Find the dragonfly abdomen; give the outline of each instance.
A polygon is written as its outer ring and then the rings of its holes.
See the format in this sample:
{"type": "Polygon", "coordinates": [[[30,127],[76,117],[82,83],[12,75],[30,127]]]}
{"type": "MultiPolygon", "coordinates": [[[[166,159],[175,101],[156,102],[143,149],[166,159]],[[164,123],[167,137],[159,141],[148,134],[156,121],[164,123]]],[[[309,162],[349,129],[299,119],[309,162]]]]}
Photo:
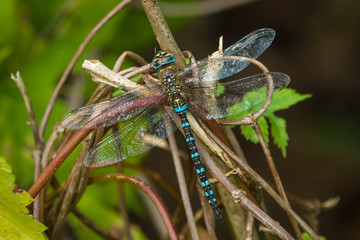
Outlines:
{"type": "Polygon", "coordinates": [[[181,94],[181,89],[177,79],[175,75],[176,71],[172,66],[172,64],[175,60],[175,57],[171,54],[164,51],[159,51],[154,58],[150,67],[157,72],[158,77],[161,81],[163,86],[164,93],[169,97],[169,101],[177,115],[180,117],[186,140],[191,154],[191,158],[194,164],[202,186],[208,199],[208,201],[217,220],[222,218],[221,210],[218,208],[217,201],[212,190],[208,179],[205,173],[205,170],[201,162],[199,154],[195,144],[195,142],[189,122],[187,116],[187,111],[188,109],[186,101],[181,94]]]}
{"type": "Polygon", "coordinates": [[[220,209],[218,208],[217,201],[208,179],[205,173],[205,169],[200,160],[200,156],[196,147],[195,142],[189,122],[187,116],[187,104],[185,99],[179,94],[174,94],[172,97],[172,105],[174,110],[181,120],[182,127],[184,131],[185,137],[187,143],[191,154],[191,158],[194,164],[196,171],[209,203],[213,210],[214,214],[217,219],[221,219],[222,215],[220,209]]]}

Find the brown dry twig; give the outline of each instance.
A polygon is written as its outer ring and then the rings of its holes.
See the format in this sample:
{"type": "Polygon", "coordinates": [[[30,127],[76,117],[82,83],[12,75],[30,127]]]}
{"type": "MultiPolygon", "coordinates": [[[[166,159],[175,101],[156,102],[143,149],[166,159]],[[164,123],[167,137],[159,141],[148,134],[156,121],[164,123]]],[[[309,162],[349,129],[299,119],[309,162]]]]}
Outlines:
{"type": "Polygon", "coordinates": [[[104,238],[104,239],[115,240],[119,239],[120,238],[124,236],[118,236],[120,235],[115,236],[111,233],[108,233],[103,230],[96,225],[93,221],[88,218],[76,208],[73,208],[72,211],[77,218],[86,226],[87,226],[100,236],[104,238]]]}
{"type": "Polygon", "coordinates": [[[35,116],[30,99],[24,83],[20,74],[20,72],[16,72],[16,76],[13,74],[11,74],[11,77],[17,85],[23,97],[25,103],[26,109],[28,113],[29,119],[29,124],[31,127],[33,134],[35,142],[35,145],[41,145],[42,143],[39,133],[38,127],[35,116]]]}
{"type": "Polygon", "coordinates": [[[178,46],[168,26],[160,8],[157,3],[157,1],[151,0],[142,0],[141,2],[150,23],[154,32],[156,38],[159,44],[161,49],[170,52],[174,55],[177,60],[175,64],[178,69],[181,69],[186,67],[185,59],[178,46]]]}
{"type": "MultiPolygon", "coordinates": [[[[276,185],[278,191],[280,196],[284,199],[285,203],[286,203],[291,207],[289,203],[279,175],[275,166],[270,150],[265,141],[264,137],[258,124],[257,123],[253,124],[253,125],[258,138],[261,146],[266,158],[267,162],[268,165],[276,185]]],[[[289,214],[288,213],[289,219],[293,227],[295,232],[298,239],[301,239],[301,232],[296,222],[293,217],[289,214]]]]}
{"type": "MultiPolygon", "coordinates": [[[[32,130],[35,142],[35,145],[32,156],[34,160],[34,180],[40,175],[42,169],[41,166],[41,159],[43,152],[43,148],[44,144],[39,131],[35,116],[29,96],[27,90],[20,74],[21,73],[17,71],[16,76],[11,73],[11,77],[17,85],[23,97],[28,114],[29,118],[29,124],[32,130]]],[[[39,199],[36,199],[34,203],[34,218],[40,221],[42,217],[41,216],[41,211],[42,207],[39,199]]]]}

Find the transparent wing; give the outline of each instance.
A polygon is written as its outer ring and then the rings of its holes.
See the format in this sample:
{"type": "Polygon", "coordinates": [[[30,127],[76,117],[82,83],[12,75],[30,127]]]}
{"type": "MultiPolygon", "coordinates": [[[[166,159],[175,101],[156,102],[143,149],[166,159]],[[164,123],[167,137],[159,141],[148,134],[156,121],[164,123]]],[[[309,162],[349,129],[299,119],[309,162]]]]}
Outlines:
{"type": "Polygon", "coordinates": [[[225,57],[238,56],[256,59],[260,55],[269,47],[275,37],[275,31],[266,27],[265,29],[260,29],[249,34],[222,52],[221,53],[217,52],[213,54],[208,58],[199,61],[180,71],[177,76],[182,79],[188,78],[189,79],[195,78],[201,81],[206,82],[222,79],[237,73],[245,68],[250,64],[244,60],[230,60],[225,57]]]}
{"type": "MultiPolygon", "coordinates": [[[[117,107],[121,107],[122,105],[134,100],[138,98],[138,94],[135,93],[140,91],[137,89],[133,90],[125,93],[111,99],[112,100],[104,101],[99,103],[93,104],[78,108],[72,111],[66,116],[62,122],[63,126],[68,129],[75,130],[80,128],[84,126],[87,122],[106,110],[117,107]]],[[[125,121],[133,117],[137,114],[142,111],[141,109],[132,111],[124,112],[114,117],[103,118],[102,124],[98,125],[93,128],[107,127],[115,124],[122,121],[125,121]]],[[[143,95],[154,95],[158,88],[154,88],[149,90],[143,95]]]]}
{"type": "Polygon", "coordinates": [[[152,108],[147,108],[134,118],[129,120],[130,122],[116,132],[104,139],[92,148],[87,154],[84,160],[84,165],[88,167],[98,167],[110,165],[128,158],[134,156],[138,155],[152,148],[157,145],[163,140],[167,138],[169,134],[173,133],[177,128],[176,126],[167,114],[160,111],[154,107],[152,108]],[[168,118],[170,125],[168,132],[165,127],[164,118],[168,118]]]}
{"type": "Polygon", "coordinates": [[[268,90],[268,79],[269,77],[273,78],[275,94],[280,90],[288,85],[291,79],[286,74],[277,72],[271,72],[251,76],[231,81],[207,82],[201,84],[200,87],[186,88],[182,91],[188,103],[190,108],[192,108],[194,113],[199,113],[208,119],[212,118],[217,119],[237,114],[245,111],[259,104],[264,104],[267,98],[268,90]]]}

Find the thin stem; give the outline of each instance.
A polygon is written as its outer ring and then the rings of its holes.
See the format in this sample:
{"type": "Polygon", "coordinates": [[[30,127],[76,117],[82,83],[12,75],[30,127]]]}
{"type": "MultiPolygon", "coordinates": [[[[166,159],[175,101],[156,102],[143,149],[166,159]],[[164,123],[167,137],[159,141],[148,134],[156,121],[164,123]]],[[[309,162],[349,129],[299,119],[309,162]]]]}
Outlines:
{"type": "MultiPolygon", "coordinates": [[[[259,140],[261,146],[264,153],[269,167],[279,194],[282,198],[289,206],[289,208],[291,207],[289,203],[284,189],[279,175],[272,157],[271,154],[270,150],[267,145],[264,138],[258,123],[255,123],[254,126],[255,131],[259,140]]],[[[302,239],[301,234],[301,232],[296,222],[292,216],[288,213],[288,216],[296,235],[298,239],[302,239]]]]}
{"type": "Polygon", "coordinates": [[[72,211],[77,218],[85,225],[90,229],[96,233],[101,237],[105,239],[115,240],[120,239],[118,238],[122,236],[114,236],[110,233],[108,233],[103,230],[99,227],[91,220],[82,213],[76,208],[75,207],[72,211]]]}
{"type": "Polygon", "coordinates": [[[178,237],[175,230],[165,206],[161,200],[161,199],[155,192],[151,187],[141,180],[137,178],[125,174],[121,174],[117,173],[118,174],[110,174],[99,176],[93,177],[89,179],[89,184],[96,183],[112,181],[121,181],[126,182],[132,184],[138,188],[146,194],[150,198],[157,208],[163,220],[168,231],[168,233],[171,239],[178,239],[178,237]]]}
{"type": "Polygon", "coordinates": [[[16,76],[12,74],[11,73],[11,77],[18,87],[22,95],[25,104],[29,119],[29,124],[31,127],[33,134],[35,142],[35,145],[41,145],[42,143],[39,133],[38,127],[35,116],[30,99],[27,90],[20,74],[20,72],[16,72],[16,76]]]}
{"type": "Polygon", "coordinates": [[[168,26],[160,8],[158,5],[156,0],[141,0],[142,4],[149,20],[157,40],[159,44],[161,49],[165,50],[173,54],[177,60],[175,63],[177,68],[181,69],[186,67],[185,59],[180,50],[168,26]]]}
{"type": "Polygon", "coordinates": [[[158,173],[151,170],[140,165],[135,164],[127,162],[123,162],[123,166],[126,167],[140,171],[147,176],[151,178],[157,182],[164,188],[179,202],[181,202],[181,197],[177,190],[166,180],[158,173]]]}
{"type": "MultiPolygon", "coordinates": [[[[210,239],[215,240],[217,239],[216,234],[214,228],[214,218],[210,212],[210,215],[208,211],[203,211],[206,228],[210,237],[210,239]]],[[[206,209],[210,207],[209,206],[207,199],[204,196],[200,194],[200,203],[201,203],[202,209],[206,209]]],[[[199,193],[200,193],[203,191],[202,187],[198,184],[196,184],[197,189],[199,193]]]]}
{"type": "MultiPolygon", "coordinates": [[[[20,74],[21,73],[17,71],[16,76],[11,73],[11,77],[14,81],[18,87],[21,93],[24,100],[28,115],[29,119],[29,123],[31,127],[35,141],[35,145],[33,153],[34,165],[34,180],[40,175],[42,169],[41,166],[41,157],[43,150],[43,141],[39,133],[39,131],[35,116],[29,96],[27,90],[20,74]]],[[[43,221],[42,214],[42,202],[40,198],[35,199],[33,210],[34,218],[39,221],[43,221]]]]}
{"type": "MultiPolygon", "coordinates": [[[[120,68],[124,61],[126,57],[129,57],[141,65],[145,65],[148,64],[146,60],[144,58],[137,54],[133,52],[129,51],[126,51],[122,53],[117,60],[113,68],[114,73],[115,72],[119,72],[120,68]]],[[[122,73],[121,75],[123,75],[122,73]]]]}
{"type": "Polygon", "coordinates": [[[55,102],[66,80],[70,74],[75,64],[84,50],[85,48],[100,29],[114,16],[121,10],[133,0],[124,0],[116,6],[102,19],[100,21],[91,31],[85,39],[80,45],[64,72],[59,82],[56,87],[50,100],[41,122],[39,133],[39,138],[43,141],[45,129],[55,102]]]}
{"type": "Polygon", "coordinates": [[[253,238],[254,216],[252,214],[248,213],[247,217],[246,230],[246,236],[245,240],[252,240],[253,238]]]}
{"type": "Polygon", "coordinates": [[[76,196],[79,183],[82,176],[81,172],[81,168],[83,168],[82,164],[82,160],[86,153],[86,148],[82,148],[82,154],[78,158],[76,163],[71,172],[67,180],[68,184],[69,183],[64,192],[62,192],[59,201],[53,205],[52,210],[52,217],[55,221],[52,228],[51,239],[58,239],[61,235],[61,230],[64,223],[68,214],[72,208],[76,203],[76,196]]]}
{"type": "MultiPolygon", "coordinates": [[[[122,216],[124,223],[124,231],[127,239],[129,240],[133,240],[133,238],[131,234],[131,229],[128,211],[127,212],[125,197],[124,185],[123,183],[119,181],[117,185],[119,201],[119,206],[120,212],[122,216]]],[[[116,168],[118,173],[122,173],[123,171],[123,165],[120,161],[120,163],[116,164],[116,168]]]]}
{"type": "Polygon", "coordinates": [[[230,127],[226,126],[224,126],[224,131],[229,140],[231,144],[232,148],[237,155],[246,162],[247,162],[245,155],[238,141],[237,140],[235,135],[233,131],[230,127]]]}
{"type": "MultiPolygon", "coordinates": [[[[59,135],[64,132],[64,128],[60,125],[56,125],[54,130],[47,141],[42,154],[41,165],[41,169],[45,169],[47,165],[50,158],[51,158],[52,148],[58,138],[59,135]]],[[[47,186],[42,189],[40,193],[35,199],[34,205],[38,203],[35,202],[39,202],[39,207],[40,207],[39,211],[39,216],[40,222],[44,222],[45,218],[45,208],[44,206],[47,187],[47,186]]],[[[35,213],[35,209],[34,207],[34,211],[35,213]]]]}

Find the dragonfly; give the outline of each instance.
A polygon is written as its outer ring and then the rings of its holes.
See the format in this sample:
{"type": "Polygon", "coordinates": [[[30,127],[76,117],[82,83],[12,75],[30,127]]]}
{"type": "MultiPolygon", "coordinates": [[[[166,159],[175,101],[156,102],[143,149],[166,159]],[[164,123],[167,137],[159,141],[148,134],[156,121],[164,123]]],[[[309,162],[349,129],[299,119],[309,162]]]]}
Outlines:
{"type": "Polygon", "coordinates": [[[116,115],[105,118],[93,128],[109,127],[120,123],[120,128],[95,145],[87,154],[84,160],[84,165],[88,167],[99,167],[108,166],[145,152],[159,144],[177,129],[175,122],[168,112],[164,110],[164,97],[177,115],[179,116],[187,145],[198,176],[206,196],[216,218],[221,220],[222,214],[206,174],[197,149],[191,127],[187,117],[188,111],[203,119],[216,119],[225,118],[239,113],[248,109],[253,105],[264,103],[268,92],[260,90],[268,88],[268,77],[272,78],[274,88],[276,92],[286,87],[291,80],[285,73],[273,72],[259,74],[234,80],[228,80],[229,77],[239,72],[248,66],[250,62],[238,57],[256,58],[268,48],[275,36],[275,31],[267,28],[254,31],[223,51],[216,52],[209,57],[191,64],[183,69],[176,69],[174,64],[176,60],[173,54],[163,51],[159,51],[151,62],[150,69],[159,81],[153,82],[145,89],[135,88],[109,100],[75,109],[64,118],[62,125],[66,128],[74,130],[87,126],[86,123],[100,114],[112,109],[124,107],[142,99],[147,99],[148,106],[143,108],[131,108],[116,115]],[[248,93],[255,93],[259,96],[250,104],[244,102],[248,93]]]}

